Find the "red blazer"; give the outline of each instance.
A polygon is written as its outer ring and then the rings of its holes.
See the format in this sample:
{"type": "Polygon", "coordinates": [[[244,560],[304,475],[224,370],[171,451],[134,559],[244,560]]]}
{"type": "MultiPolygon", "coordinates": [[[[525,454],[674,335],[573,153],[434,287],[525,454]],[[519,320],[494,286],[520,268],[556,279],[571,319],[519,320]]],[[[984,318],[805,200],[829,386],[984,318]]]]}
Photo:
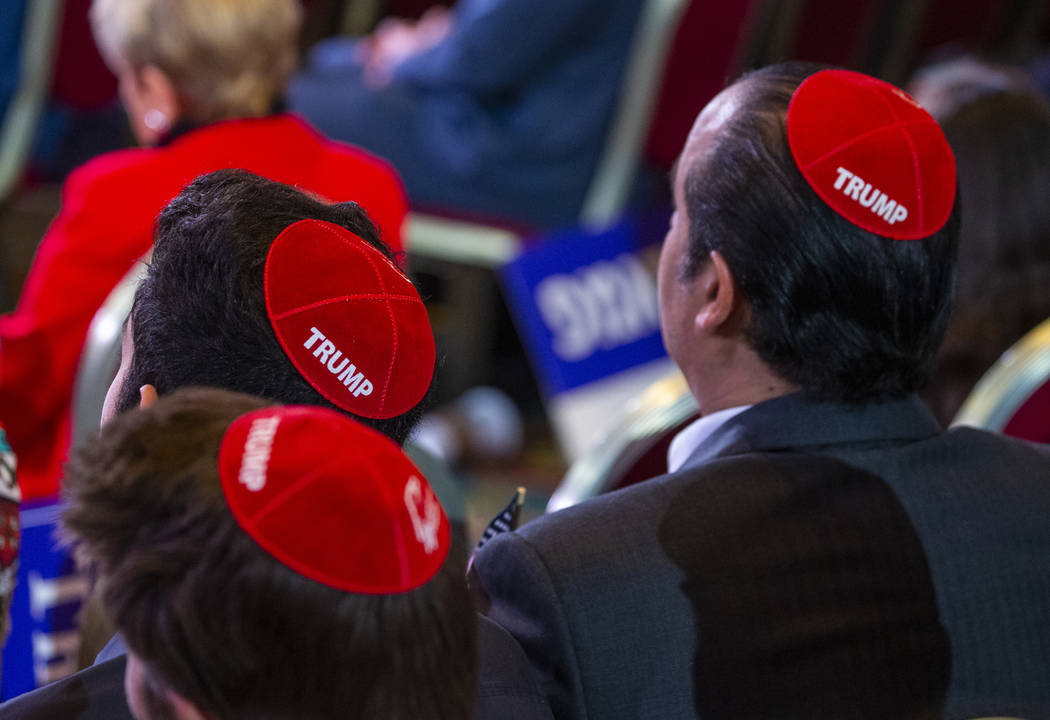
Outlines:
{"type": "Polygon", "coordinates": [[[359,149],[326,139],[300,119],[287,115],[220,122],[182,135],[164,147],[119,151],[98,157],[71,173],[63,189],[62,208],[40,243],[16,311],[0,318],[0,418],[19,461],[19,478],[24,500],[56,493],[69,442],[72,388],[84,339],[94,314],[117,283],[152,246],[154,219],[170,200],[199,175],[223,168],[242,168],[271,179],[296,186],[332,201],[357,201],[380,228],[384,240],[397,252],[402,250],[401,229],[408,205],[401,181],[388,163],[359,149]]]}

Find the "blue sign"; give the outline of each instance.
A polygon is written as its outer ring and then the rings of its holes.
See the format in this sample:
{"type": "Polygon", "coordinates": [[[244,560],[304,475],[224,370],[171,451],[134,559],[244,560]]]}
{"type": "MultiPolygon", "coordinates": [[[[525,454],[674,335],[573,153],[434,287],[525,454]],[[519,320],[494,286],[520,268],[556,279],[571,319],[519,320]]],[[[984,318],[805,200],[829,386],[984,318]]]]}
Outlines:
{"type": "Polygon", "coordinates": [[[88,580],[76,571],[74,561],[68,548],[59,547],[55,534],[62,505],[55,499],[26,505],[21,512],[21,550],[17,582],[11,607],[11,631],[3,651],[2,675],[0,679],[0,699],[6,700],[71,673],[76,669],[79,634],[76,617],[88,590],[88,580]]]}
{"type": "Polygon", "coordinates": [[[573,231],[551,237],[505,266],[501,275],[510,307],[543,386],[549,397],[666,356],[661,339],[655,273],[658,250],[666,225],[665,217],[656,222],[629,220],[601,233],[573,231]]]}

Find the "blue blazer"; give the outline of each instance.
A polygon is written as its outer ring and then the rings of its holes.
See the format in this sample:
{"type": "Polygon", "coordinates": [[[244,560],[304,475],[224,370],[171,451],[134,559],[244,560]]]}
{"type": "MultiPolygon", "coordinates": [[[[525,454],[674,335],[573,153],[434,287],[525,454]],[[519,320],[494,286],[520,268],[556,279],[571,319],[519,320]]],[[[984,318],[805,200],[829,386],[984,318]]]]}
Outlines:
{"type": "Polygon", "coordinates": [[[450,32],[440,43],[400,63],[389,86],[374,89],[365,83],[350,40],[338,39],[321,43],[288,87],[288,107],[305,116],[327,135],[371,150],[392,162],[404,180],[414,207],[457,210],[516,222],[527,228],[555,228],[575,223],[604,144],[643,0],[460,0],[455,4],[450,32]]]}

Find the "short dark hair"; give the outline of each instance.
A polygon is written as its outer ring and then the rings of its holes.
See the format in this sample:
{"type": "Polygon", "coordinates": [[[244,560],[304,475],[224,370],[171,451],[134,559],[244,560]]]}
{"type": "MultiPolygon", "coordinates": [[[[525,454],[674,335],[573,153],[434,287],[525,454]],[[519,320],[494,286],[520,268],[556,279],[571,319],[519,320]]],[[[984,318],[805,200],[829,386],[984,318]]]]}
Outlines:
{"type": "Polygon", "coordinates": [[[75,450],[63,481],[68,505],[62,522],[80,557],[97,572],[105,606],[130,648],[142,661],[155,686],[171,688],[203,710],[224,718],[352,717],[357,718],[469,718],[472,714],[476,687],[475,620],[464,578],[463,558],[450,553],[439,574],[419,588],[395,595],[350,594],[304,577],[277,561],[240,528],[227,506],[218,475],[218,452],[225,429],[240,415],[269,405],[263,400],[222,390],[189,388],[159,399],[152,407],[122,413],[102,429],[99,439],[75,450]]]}
{"type": "MultiPolygon", "coordinates": [[[[266,257],[272,243],[284,228],[302,219],[314,218],[343,226],[372,244],[388,257],[394,257],[363,209],[354,202],[326,204],[292,187],[239,170],[223,170],[199,177],[170,202],[158,218],[154,251],[145,279],[137,290],[131,319],[135,353],[116,407],[120,412],[138,405],[138,388],[150,382],[161,395],[189,385],[218,387],[252,394],[282,403],[319,405],[343,412],[318,393],[296,369],[281,347],[267,317],[263,281],[266,257]]],[[[354,416],[402,444],[422,413],[423,401],[406,414],[382,420],[354,416]]]]}
{"type": "Polygon", "coordinates": [[[746,332],[748,342],[771,369],[809,394],[825,399],[857,403],[899,398],[917,390],[927,382],[934,354],[942,338],[950,311],[958,227],[958,203],[945,227],[927,239],[893,242],[851,224],[826,205],[805,181],[794,162],[786,138],[786,112],[794,91],[805,78],[824,67],[808,63],[781,63],[747,74],[737,82],[739,104],[708,152],[687,169],[684,192],[689,221],[690,246],[682,270],[683,280],[691,279],[715,249],[723,255],[751,311],[746,332]]]}

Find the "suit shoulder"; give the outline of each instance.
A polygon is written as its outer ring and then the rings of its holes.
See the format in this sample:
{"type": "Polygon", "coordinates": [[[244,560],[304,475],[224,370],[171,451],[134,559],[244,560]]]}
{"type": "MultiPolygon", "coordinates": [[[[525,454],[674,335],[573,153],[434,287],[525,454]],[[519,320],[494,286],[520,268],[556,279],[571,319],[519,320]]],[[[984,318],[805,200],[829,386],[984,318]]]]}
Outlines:
{"type": "Polygon", "coordinates": [[[992,459],[1007,457],[1038,463],[1050,464],[1050,445],[1023,440],[977,428],[966,426],[957,426],[947,430],[942,436],[943,441],[957,450],[978,458],[985,457],[992,459]]]}
{"type": "Polygon", "coordinates": [[[673,474],[659,476],[635,485],[591,498],[579,504],[541,516],[525,524],[517,531],[520,536],[532,544],[544,546],[550,538],[589,534],[594,527],[605,527],[611,523],[620,528],[632,527],[639,522],[661,511],[673,494],[673,487],[685,479],[684,475],[673,474]]]}
{"type": "Polygon", "coordinates": [[[132,718],[125,699],[124,687],[125,657],[121,656],[87,668],[72,675],[10,700],[0,706],[0,720],[51,720],[55,718],[77,718],[81,720],[119,720],[132,718]]]}

